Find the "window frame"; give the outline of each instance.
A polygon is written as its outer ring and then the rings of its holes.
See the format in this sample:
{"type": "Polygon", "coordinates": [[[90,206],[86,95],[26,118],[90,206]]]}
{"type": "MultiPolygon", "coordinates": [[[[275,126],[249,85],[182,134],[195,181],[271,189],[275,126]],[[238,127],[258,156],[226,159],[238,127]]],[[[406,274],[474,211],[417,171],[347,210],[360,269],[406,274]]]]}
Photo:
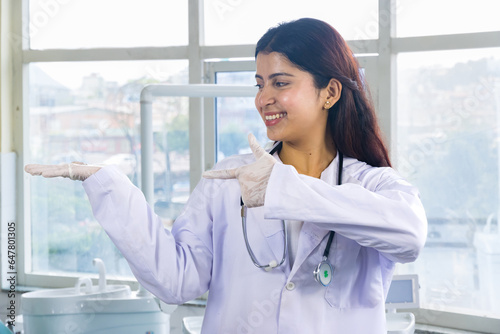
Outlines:
{"type": "MultiPolygon", "coordinates": [[[[75,276],[57,276],[28,273],[26,269],[31,268],[30,258],[27,254],[31,253],[30,205],[29,196],[30,190],[29,179],[22,168],[28,160],[24,152],[28,152],[29,139],[27,130],[29,117],[28,110],[28,65],[32,62],[69,61],[154,60],[186,59],[189,63],[189,84],[198,84],[204,82],[203,62],[212,59],[243,58],[253,58],[254,45],[204,46],[203,33],[203,0],[188,0],[189,45],[185,46],[166,47],[114,48],[103,48],[80,50],[29,50],[27,37],[28,0],[0,0],[10,11],[10,23],[13,36],[20,36],[19,43],[14,44],[9,56],[12,60],[12,109],[8,112],[13,121],[13,127],[1,137],[13,138],[12,149],[18,153],[15,177],[16,179],[17,257],[18,284],[24,286],[49,287],[64,287],[73,285],[75,276]]],[[[373,40],[347,41],[355,53],[364,54],[376,54],[377,69],[378,107],[381,126],[390,147],[390,151],[394,156],[397,126],[396,99],[397,92],[396,71],[396,57],[398,53],[500,47],[500,31],[449,35],[414,37],[396,37],[396,0],[379,0],[379,39],[373,40]]],[[[446,311],[422,309],[412,310],[419,324],[435,325],[472,331],[493,332],[500,327],[500,319],[446,311]]],[[[200,122],[191,121],[195,117],[190,117],[190,132],[194,134],[190,141],[191,169],[194,175],[200,175],[203,169],[210,165],[212,159],[205,154],[211,146],[203,147],[203,128],[200,122]]],[[[190,114],[200,112],[202,105],[200,99],[190,99],[190,114]]],[[[133,286],[137,284],[130,281],[133,286]]]]}

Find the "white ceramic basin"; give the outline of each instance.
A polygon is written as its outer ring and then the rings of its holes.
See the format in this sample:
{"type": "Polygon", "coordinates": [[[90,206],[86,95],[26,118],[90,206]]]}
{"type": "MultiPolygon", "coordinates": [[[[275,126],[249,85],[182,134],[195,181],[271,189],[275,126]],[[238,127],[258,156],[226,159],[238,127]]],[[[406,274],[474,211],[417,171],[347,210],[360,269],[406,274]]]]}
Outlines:
{"type": "Polygon", "coordinates": [[[75,288],[69,288],[42,290],[26,293],[22,295],[22,310],[23,314],[61,314],[78,313],[82,312],[85,302],[110,299],[123,299],[131,297],[132,292],[129,286],[125,285],[108,285],[107,290],[103,292],[99,290],[98,286],[92,286],[92,292],[88,293],[82,292],[78,294],[75,288]]]}
{"type": "Polygon", "coordinates": [[[43,290],[36,291],[23,294],[21,298],[21,307],[24,323],[24,334],[54,333],[105,334],[130,334],[143,333],[168,334],[170,313],[174,311],[176,306],[160,304],[158,300],[144,290],[132,292],[128,285],[107,285],[105,279],[105,272],[103,264],[100,270],[99,285],[92,285],[90,278],[80,278],[74,287],[70,288],[43,290]]]}
{"type": "Polygon", "coordinates": [[[415,318],[413,314],[408,312],[404,313],[386,313],[387,322],[387,326],[388,334],[413,334],[415,330],[415,318]]]}

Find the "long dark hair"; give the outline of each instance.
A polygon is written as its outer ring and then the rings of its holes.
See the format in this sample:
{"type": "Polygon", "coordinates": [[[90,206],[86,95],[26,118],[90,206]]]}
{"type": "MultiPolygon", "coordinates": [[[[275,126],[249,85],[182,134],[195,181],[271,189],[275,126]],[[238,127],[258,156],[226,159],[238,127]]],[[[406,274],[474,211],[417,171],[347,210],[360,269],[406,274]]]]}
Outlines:
{"type": "Polygon", "coordinates": [[[323,21],[306,18],[281,24],[268,30],[257,43],[255,54],[277,52],[287,57],[289,61],[300,69],[308,72],[313,76],[316,89],[326,88],[332,78],[337,80],[343,85],[340,99],[329,111],[327,123],[337,149],[345,155],[352,157],[376,167],[391,166],[388,151],[382,139],[381,132],[377,122],[374,108],[366,85],[360,74],[359,65],[352,52],[340,34],[331,26],[323,21]]]}

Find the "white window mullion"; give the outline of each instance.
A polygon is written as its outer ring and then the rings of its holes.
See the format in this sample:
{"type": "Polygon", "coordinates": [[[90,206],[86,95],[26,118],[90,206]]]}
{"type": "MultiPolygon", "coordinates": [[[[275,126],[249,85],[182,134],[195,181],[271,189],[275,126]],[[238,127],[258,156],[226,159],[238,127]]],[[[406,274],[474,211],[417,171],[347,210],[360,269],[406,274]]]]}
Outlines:
{"type": "Polygon", "coordinates": [[[246,45],[238,45],[216,46],[201,46],[201,54],[204,59],[225,58],[253,58],[255,51],[255,44],[250,44],[246,45]]]}
{"type": "MultiPolygon", "coordinates": [[[[203,103],[201,98],[189,98],[189,139],[190,161],[190,189],[193,190],[201,176],[204,169],[204,158],[205,156],[203,143],[204,139],[204,122],[203,103]]],[[[189,84],[198,84],[202,83],[202,63],[200,47],[204,42],[203,34],[204,30],[203,23],[203,0],[189,0],[189,16],[188,20],[189,24],[189,44],[188,48],[189,68],[189,84]]]]}
{"type": "Polygon", "coordinates": [[[23,55],[23,60],[25,63],[38,62],[87,61],[117,61],[122,60],[126,61],[135,60],[145,60],[143,59],[154,60],[185,59],[188,57],[188,46],[173,46],[171,47],[148,47],[126,48],[106,48],[84,49],[79,49],[75,50],[71,49],[30,50],[24,50],[23,55]]]}
{"type": "Polygon", "coordinates": [[[448,50],[472,49],[479,48],[487,48],[500,47],[500,31],[493,32],[471,33],[450,35],[414,37],[396,38],[392,40],[392,49],[394,53],[409,52],[435,51],[448,50]]]}
{"type": "Polygon", "coordinates": [[[28,110],[29,97],[28,93],[29,85],[28,65],[24,64],[22,55],[29,47],[29,30],[25,27],[28,27],[29,15],[29,0],[13,1],[13,17],[22,19],[13,20],[12,28],[13,33],[16,38],[13,42],[12,49],[14,53],[13,72],[13,99],[14,103],[12,112],[14,116],[14,146],[16,151],[19,152],[16,177],[17,189],[21,189],[17,194],[17,201],[16,205],[18,233],[18,257],[17,262],[18,284],[22,285],[26,283],[26,272],[31,270],[31,242],[30,209],[29,205],[30,187],[29,181],[24,173],[25,153],[29,151],[29,146],[28,129],[29,125],[28,110]]]}
{"type": "Polygon", "coordinates": [[[389,146],[390,155],[394,155],[396,148],[395,144],[397,123],[396,122],[396,58],[391,48],[391,44],[392,40],[395,35],[396,16],[395,7],[395,0],[379,0],[379,22],[378,77],[378,115],[380,122],[381,129],[389,146]]]}

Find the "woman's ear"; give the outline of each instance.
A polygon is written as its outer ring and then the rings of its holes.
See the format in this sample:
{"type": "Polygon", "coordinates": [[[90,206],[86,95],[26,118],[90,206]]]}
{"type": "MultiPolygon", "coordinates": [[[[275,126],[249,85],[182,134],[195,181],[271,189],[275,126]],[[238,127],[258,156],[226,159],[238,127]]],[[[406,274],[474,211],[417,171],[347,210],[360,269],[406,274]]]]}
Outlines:
{"type": "Polygon", "coordinates": [[[328,84],[327,88],[328,90],[328,100],[332,105],[336,103],[340,98],[340,96],[342,92],[342,84],[336,79],[332,78],[328,84]]]}
{"type": "Polygon", "coordinates": [[[342,84],[337,80],[333,78],[332,78],[325,89],[326,97],[324,108],[329,109],[340,99],[342,90],[342,84]]]}

